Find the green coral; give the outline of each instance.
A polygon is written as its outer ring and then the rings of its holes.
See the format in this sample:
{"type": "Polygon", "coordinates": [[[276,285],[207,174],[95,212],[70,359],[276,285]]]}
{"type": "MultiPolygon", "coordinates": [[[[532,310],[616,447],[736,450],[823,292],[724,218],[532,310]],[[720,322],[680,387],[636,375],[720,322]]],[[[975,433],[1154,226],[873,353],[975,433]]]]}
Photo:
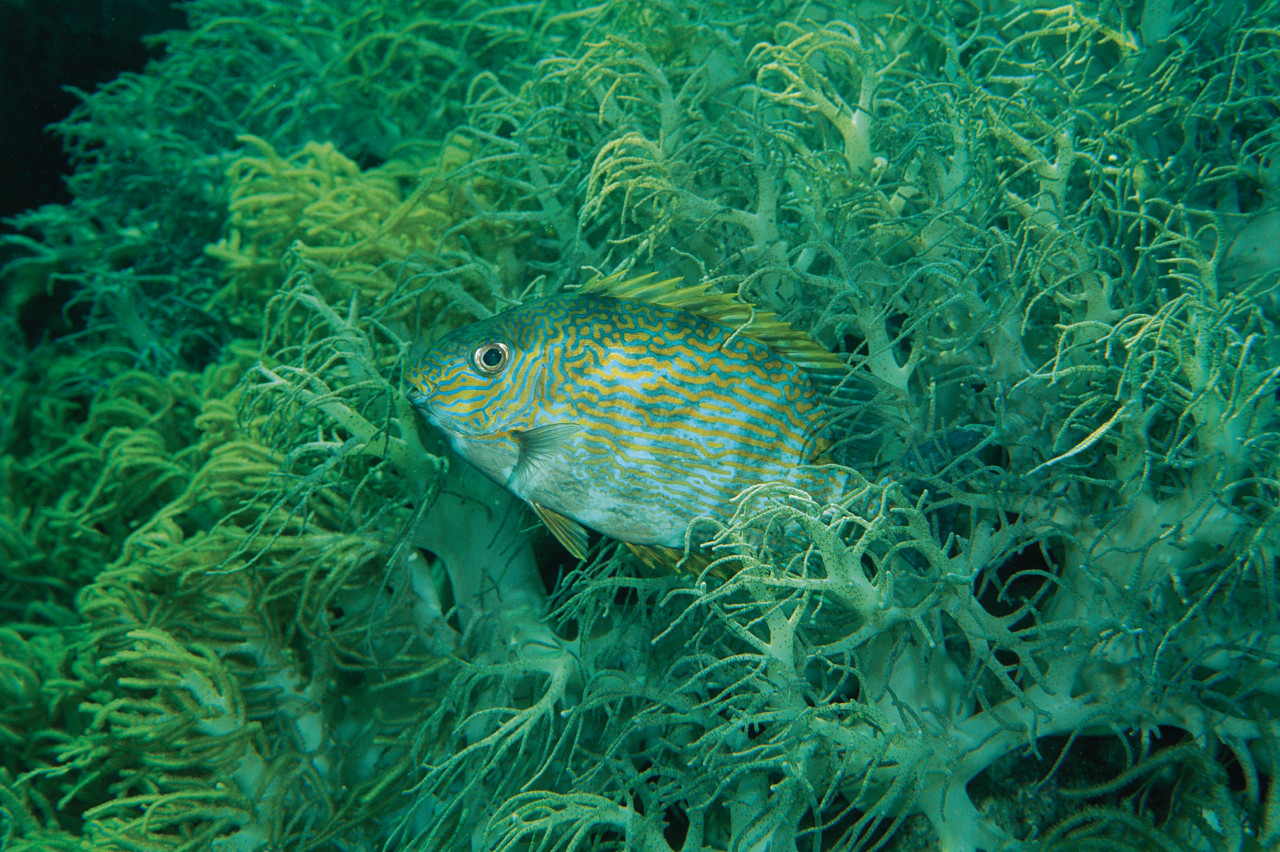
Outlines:
{"type": "MultiPolygon", "coordinates": [[[[287,253],[306,264],[326,299],[337,301],[357,293],[365,303],[377,305],[397,294],[397,278],[403,275],[409,262],[456,253],[463,240],[485,241],[493,252],[506,241],[503,228],[468,229],[459,226],[459,197],[464,194],[468,204],[487,205],[484,181],[445,183],[443,177],[454,173],[469,160],[465,144],[447,143],[421,167],[401,158],[364,171],[330,144],[310,143],[288,160],[280,157],[266,141],[247,135],[239,139],[259,153],[233,162],[228,176],[232,184],[228,235],[206,251],[223,262],[228,284],[213,299],[239,305],[262,305],[279,289],[285,278],[280,259],[287,253]]],[[[403,300],[396,309],[403,315],[429,308],[403,300]]],[[[241,323],[254,329],[261,317],[246,313],[241,323]]]]}
{"type": "Polygon", "coordinates": [[[1275,788],[1280,471],[1280,266],[1275,255],[1280,153],[1275,4],[775,4],[745,13],[736,4],[384,4],[369,6],[189,2],[189,31],[164,35],[165,57],[92,93],[60,128],[77,163],[71,204],[24,213],[5,246],[0,452],[0,846],[16,849],[450,848],[1229,849],[1270,848],[1280,835],[1275,788]],[[449,457],[403,397],[399,377],[424,337],[603,272],[629,269],[704,279],[779,314],[847,357],[878,391],[872,408],[850,410],[835,455],[858,470],[841,506],[818,507],[802,492],[765,484],[694,528],[713,560],[703,574],[653,573],[607,542],[582,566],[563,565],[504,491],[449,457]],[[800,554],[762,552],[759,527],[798,523],[812,546],[800,554]],[[52,321],[34,308],[48,298],[65,306],[52,321]]]}

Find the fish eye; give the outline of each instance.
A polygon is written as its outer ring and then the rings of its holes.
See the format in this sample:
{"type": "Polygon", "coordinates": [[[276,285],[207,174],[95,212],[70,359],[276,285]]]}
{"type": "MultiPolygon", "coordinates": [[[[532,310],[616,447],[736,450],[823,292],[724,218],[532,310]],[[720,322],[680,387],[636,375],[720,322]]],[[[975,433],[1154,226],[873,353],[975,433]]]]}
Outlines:
{"type": "Polygon", "coordinates": [[[510,351],[506,344],[499,341],[488,341],[477,346],[472,352],[471,359],[476,369],[483,375],[496,375],[505,369],[510,360],[510,351]]]}

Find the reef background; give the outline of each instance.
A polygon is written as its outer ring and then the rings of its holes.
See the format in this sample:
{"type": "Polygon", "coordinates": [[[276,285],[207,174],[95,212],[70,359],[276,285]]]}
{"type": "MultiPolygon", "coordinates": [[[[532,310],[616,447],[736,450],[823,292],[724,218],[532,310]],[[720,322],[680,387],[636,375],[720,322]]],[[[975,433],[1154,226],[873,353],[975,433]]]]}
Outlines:
{"type": "MultiPolygon", "coordinates": [[[[69,168],[59,139],[45,130],[47,125],[65,118],[79,100],[75,90],[87,90],[116,76],[121,70],[140,70],[153,54],[141,37],[185,24],[185,15],[172,5],[154,0],[63,0],[55,8],[22,0],[0,2],[0,112],[6,119],[0,126],[0,148],[6,155],[0,170],[0,217],[7,217],[44,203],[69,201],[62,179],[69,168]]],[[[0,219],[0,233],[11,232],[0,219]]]]}
{"type": "Polygon", "coordinates": [[[183,5],[190,26],[161,37],[163,57],[88,94],[58,129],[74,162],[69,201],[16,217],[0,285],[0,846],[12,849],[1254,849],[1280,843],[1278,655],[1280,285],[1280,8],[1274,3],[773,3],[746,14],[735,4],[264,3],[200,0],[183,5]],[[467,321],[620,268],[705,280],[779,314],[850,358],[878,395],[846,416],[841,451],[863,478],[835,516],[776,486],[743,495],[730,524],[703,524],[723,561],[711,573],[651,572],[609,542],[585,566],[569,566],[507,497],[454,462],[403,399],[400,376],[420,341],[467,321]],[[752,530],[787,518],[801,522],[814,546],[796,558],[756,550],[752,530]]]}

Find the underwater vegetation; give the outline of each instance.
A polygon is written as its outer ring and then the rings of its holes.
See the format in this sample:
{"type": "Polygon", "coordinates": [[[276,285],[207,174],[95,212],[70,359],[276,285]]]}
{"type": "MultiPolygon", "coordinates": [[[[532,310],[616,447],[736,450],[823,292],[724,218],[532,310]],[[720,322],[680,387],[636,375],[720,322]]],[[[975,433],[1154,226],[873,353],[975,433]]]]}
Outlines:
{"type": "Polygon", "coordinates": [[[948,850],[1254,850],[1280,845],[1280,328],[1280,4],[1239,2],[891,3],[558,3],[195,0],[159,60],[88,95],[58,129],[75,161],[71,202],[23,213],[0,259],[0,849],[10,850],[948,850]],[[833,452],[850,470],[845,496],[831,507],[782,482],[751,487],[700,528],[709,560],[691,570],[656,569],[607,538],[572,560],[507,492],[458,460],[407,399],[405,377],[428,343],[465,324],[613,273],[707,283],[785,321],[844,358],[875,393],[848,407],[833,452]],[[759,531],[784,522],[801,531],[795,552],[761,547],[759,531]]]}

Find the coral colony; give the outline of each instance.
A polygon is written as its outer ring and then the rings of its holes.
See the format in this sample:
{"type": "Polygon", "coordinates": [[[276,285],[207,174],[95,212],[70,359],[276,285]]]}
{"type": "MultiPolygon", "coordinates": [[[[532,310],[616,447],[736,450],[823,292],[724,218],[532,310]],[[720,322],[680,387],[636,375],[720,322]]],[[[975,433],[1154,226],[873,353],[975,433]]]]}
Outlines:
{"type": "Polygon", "coordinates": [[[62,850],[1066,850],[1263,850],[1280,845],[1280,520],[1280,9],[1275,2],[911,3],[366,3],[193,0],[187,30],[161,36],[162,58],[91,93],[57,129],[74,159],[71,202],[22,214],[0,250],[0,846],[7,852],[62,850]],[[408,367],[449,330],[604,276],[652,273],[734,296],[842,357],[868,392],[837,411],[829,456],[848,468],[845,494],[829,505],[793,484],[760,482],[692,525],[675,567],[647,563],[612,539],[592,534],[575,560],[510,493],[455,457],[406,396],[408,367]]]}

